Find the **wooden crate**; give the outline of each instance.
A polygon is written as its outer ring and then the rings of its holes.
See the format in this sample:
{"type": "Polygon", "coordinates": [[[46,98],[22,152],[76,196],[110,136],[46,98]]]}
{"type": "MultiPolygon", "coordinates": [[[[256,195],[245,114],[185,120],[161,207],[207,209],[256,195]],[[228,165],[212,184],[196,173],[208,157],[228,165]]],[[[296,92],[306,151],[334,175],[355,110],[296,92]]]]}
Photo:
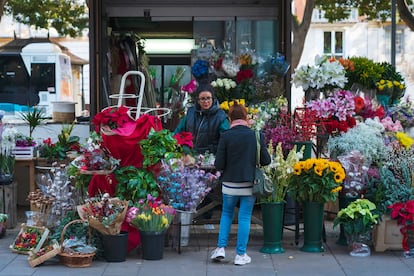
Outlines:
{"type": "Polygon", "coordinates": [[[17,146],[13,149],[12,154],[17,158],[33,158],[34,156],[34,147],[21,147],[17,146]]]}
{"type": "Polygon", "coordinates": [[[389,215],[387,215],[382,217],[382,221],[378,224],[376,226],[373,232],[373,239],[374,247],[376,252],[382,252],[386,250],[402,250],[402,241],[403,237],[400,231],[401,226],[397,224],[396,220],[391,219],[389,215]]]}
{"type": "Polygon", "coordinates": [[[17,183],[15,180],[14,182],[8,185],[0,185],[0,212],[7,214],[8,214],[7,226],[8,228],[12,228],[16,227],[17,223],[17,183]]]}

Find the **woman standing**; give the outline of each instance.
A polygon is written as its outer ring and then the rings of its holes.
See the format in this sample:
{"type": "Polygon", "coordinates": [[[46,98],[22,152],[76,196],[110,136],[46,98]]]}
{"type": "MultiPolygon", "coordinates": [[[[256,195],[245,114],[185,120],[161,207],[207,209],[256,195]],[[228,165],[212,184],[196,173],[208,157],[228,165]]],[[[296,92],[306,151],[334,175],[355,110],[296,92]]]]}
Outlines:
{"type": "MultiPolygon", "coordinates": [[[[251,216],[256,198],[252,193],[252,189],[256,164],[257,145],[255,132],[249,128],[247,120],[247,111],[245,107],[236,102],[229,110],[229,115],[231,122],[230,129],[223,133],[219,142],[215,162],[216,169],[223,171],[222,176],[222,210],[217,247],[212,253],[211,258],[214,261],[220,261],[225,258],[225,252],[236,205],[240,201],[240,208],[238,214],[238,226],[236,250],[236,255],[234,261],[234,265],[243,265],[251,262],[251,258],[246,254],[246,250],[250,231],[251,216]]],[[[261,133],[260,138],[261,151],[260,149],[260,165],[267,165],[271,162],[271,158],[268,152],[265,144],[263,135],[261,133]]]]}
{"type": "Polygon", "coordinates": [[[191,132],[193,135],[193,141],[194,149],[197,153],[202,154],[208,151],[209,152],[215,154],[221,133],[229,128],[229,122],[225,112],[219,108],[218,102],[215,97],[213,88],[208,84],[200,84],[195,93],[195,97],[196,101],[195,105],[189,108],[186,115],[182,119],[173,133],[178,133],[184,131],[191,132]]]}

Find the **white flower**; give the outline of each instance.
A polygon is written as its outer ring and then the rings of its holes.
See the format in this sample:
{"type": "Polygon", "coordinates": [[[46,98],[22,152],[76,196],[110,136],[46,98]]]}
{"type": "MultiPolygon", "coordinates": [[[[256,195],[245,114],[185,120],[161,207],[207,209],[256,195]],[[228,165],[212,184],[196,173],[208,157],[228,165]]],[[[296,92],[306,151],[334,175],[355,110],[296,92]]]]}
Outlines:
{"type": "Polygon", "coordinates": [[[326,56],[315,56],[315,66],[303,65],[297,68],[292,76],[292,83],[297,87],[301,86],[306,92],[309,88],[318,89],[332,88],[336,87],[343,88],[348,79],[345,76],[345,70],[343,66],[337,61],[329,61],[326,56]]]}

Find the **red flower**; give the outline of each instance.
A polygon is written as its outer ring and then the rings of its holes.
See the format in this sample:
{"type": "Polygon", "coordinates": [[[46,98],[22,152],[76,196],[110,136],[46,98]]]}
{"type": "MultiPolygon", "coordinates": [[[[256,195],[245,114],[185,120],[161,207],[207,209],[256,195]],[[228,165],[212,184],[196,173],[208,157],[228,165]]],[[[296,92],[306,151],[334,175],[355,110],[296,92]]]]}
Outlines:
{"type": "Polygon", "coordinates": [[[237,83],[239,83],[243,81],[248,79],[253,78],[254,74],[253,75],[253,70],[249,68],[250,69],[241,70],[237,73],[236,78],[237,83]]]}
{"type": "Polygon", "coordinates": [[[360,113],[364,108],[365,106],[365,102],[363,98],[359,96],[355,96],[354,99],[355,107],[355,111],[356,113],[360,113]]]}
{"type": "Polygon", "coordinates": [[[193,147],[193,140],[192,142],[193,136],[191,132],[181,132],[176,134],[173,137],[176,139],[178,144],[182,146],[186,145],[187,146],[191,148],[193,147]]]}
{"type": "Polygon", "coordinates": [[[124,106],[119,106],[121,107],[113,107],[105,109],[102,111],[96,114],[93,119],[92,122],[95,127],[95,132],[99,132],[101,125],[108,125],[111,129],[115,129],[121,127],[127,122],[131,120],[131,119],[128,114],[128,108],[124,106]]]}

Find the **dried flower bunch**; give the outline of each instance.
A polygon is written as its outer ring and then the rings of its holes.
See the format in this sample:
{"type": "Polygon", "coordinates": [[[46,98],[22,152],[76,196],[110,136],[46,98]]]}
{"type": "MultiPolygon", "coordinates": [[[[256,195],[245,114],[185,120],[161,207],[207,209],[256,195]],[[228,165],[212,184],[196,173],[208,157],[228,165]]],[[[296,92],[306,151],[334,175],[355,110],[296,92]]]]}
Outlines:
{"type": "Polygon", "coordinates": [[[120,233],[121,229],[121,225],[124,220],[128,207],[128,201],[122,201],[116,198],[111,198],[108,193],[104,193],[101,198],[91,198],[87,199],[85,204],[78,206],[78,212],[80,217],[85,220],[88,220],[90,225],[101,233],[107,235],[115,235],[120,233]]]}

